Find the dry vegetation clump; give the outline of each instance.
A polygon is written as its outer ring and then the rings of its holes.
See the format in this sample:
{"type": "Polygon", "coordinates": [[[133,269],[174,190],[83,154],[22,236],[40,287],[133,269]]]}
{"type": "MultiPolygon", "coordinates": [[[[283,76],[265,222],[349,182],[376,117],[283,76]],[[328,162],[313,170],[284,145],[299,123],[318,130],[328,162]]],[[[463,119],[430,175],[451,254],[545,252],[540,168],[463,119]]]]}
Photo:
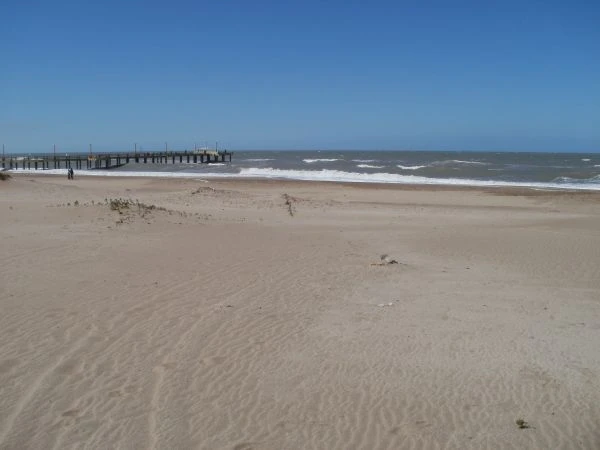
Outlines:
{"type": "Polygon", "coordinates": [[[9,179],[10,177],[11,179],[11,175],[2,171],[0,171],[0,181],[4,181],[9,179]]]}
{"type": "Polygon", "coordinates": [[[205,192],[216,192],[216,190],[214,188],[206,186],[201,186],[203,187],[199,187],[194,191],[192,191],[191,195],[199,194],[205,192]]]}
{"type": "Polygon", "coordinates": [[[126,212],[137,212],[142,218],[148,213],[154,210],[161,211],[166,211],[166,208],[160,207],[139,202],[139,200],[124,199],[122,198],[114,199],[105,199],[105,203],[109,206],[111,210],[120,212],[118,214],[122,214],[126,212]]]}
{"type": "Polygon", "coordinates": [[[533,428],[530,424],[523,419],[520,418],[515,421],[516,424],[519,429],[526,429],[533,428]]]}
{"type": "Polygon", "coordinates": [[[111,211],[117,211],[119,214],[119,220],[115,221],[118,224],[130,223],[136,220],[138,217],[145,220],[147,224],[151,223],[153,217],[152,212],[158,211],[165,212],[170,216],[175,215],[188,218],[189,214],[183,211],[177,211],[154,205],[155,204],[146,204],[136,200],[120,198],[105,198],[104,204],[109,207],[111,211]]]}

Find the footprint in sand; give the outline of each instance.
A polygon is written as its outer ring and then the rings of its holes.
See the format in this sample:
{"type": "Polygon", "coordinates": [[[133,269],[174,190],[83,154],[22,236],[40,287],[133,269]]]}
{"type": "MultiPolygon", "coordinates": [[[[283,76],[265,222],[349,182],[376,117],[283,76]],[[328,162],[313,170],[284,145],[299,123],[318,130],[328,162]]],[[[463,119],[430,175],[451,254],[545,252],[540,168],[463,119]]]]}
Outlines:
{"type": "Polygon", "coordinates": [[[79,414],[79,410],[77,409],[72,409],[62,413],[62,417],[77,417],[79,414]]]}
{"type": "Polygon", "coordinates": [[[176,363],[162,363],[155,367],[155,370],[161,370],[161,371],[174,369],[176,367],[176,363]]]}
{"type": "Polygon", "coordinates": [[[202,359],[203,364],[212,366],[213,365],[217,365],[223,363],[226,359],[225,357],[217,356],[212,356],[214,357],[210,357],[202,359]]]}
{"type": "Polygon", "coordinates": [[[56,369],[56,371],[61,374],[70,375],[80,372],[81,368],[81,364],[79,361],[73,360],[68,360],[60,364],[56,369]]]}
{"type": "Polygon", "coordinates": [[[251,450],[253,449],[255,444],[251,443],[242,443],[235,445],[233,448],[233,450],[251,450]]]}

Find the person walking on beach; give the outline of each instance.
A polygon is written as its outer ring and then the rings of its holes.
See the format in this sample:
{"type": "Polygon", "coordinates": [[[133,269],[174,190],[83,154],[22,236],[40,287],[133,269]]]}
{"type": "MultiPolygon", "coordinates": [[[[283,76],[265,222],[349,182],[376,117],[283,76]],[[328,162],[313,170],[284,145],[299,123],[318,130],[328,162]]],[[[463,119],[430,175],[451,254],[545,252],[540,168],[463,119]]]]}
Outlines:
{"type": "Polygon", "coordinates": [[[72,168],[68,168],[68,179],[73,179],[74,177],[74,172],[72,168]]]}

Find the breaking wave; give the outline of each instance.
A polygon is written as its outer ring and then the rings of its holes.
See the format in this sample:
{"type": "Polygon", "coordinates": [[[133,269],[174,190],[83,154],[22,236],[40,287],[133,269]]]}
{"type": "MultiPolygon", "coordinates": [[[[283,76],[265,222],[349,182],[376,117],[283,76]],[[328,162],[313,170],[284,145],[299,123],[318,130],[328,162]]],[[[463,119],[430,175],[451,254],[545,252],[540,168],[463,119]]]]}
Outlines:
{"type": "MultiPolygon", "coordinates": [[[[585,179],[576,179],[568,177],[559,177],[549,182],[522,182],[450,178],[433,178],[421,176],[386,173],[363,173],[324,169],[320,170],[290,170],[267,168],[242,168],[238,173],[200,172],[174,172],[94,170],[90,171],[82,170],[76,172],[76,177],[85,176],[104,176],[139,177],[208,179],[213,178],[243,178],[282,179],[329,182],[378,183],[417,185],[492,187],[520,187],[540,189],[564,189],[600,191],[600,175],[585,179]]],[[[35,170],[31,169],[12,169],[7,172],[29,173],[43,175],[66,175],[66,169],[35,170]]]]}
{"type": "Polygon", "coordinates": [[[600,190],[600,184],[596,185],[577,182],[552,182],[548,183],[538,182],[516,182],[485,180],[446,178],[432,178],[420,176],[385,173],[368,173],[347,172],[336,170],[289,170],[266,168],[248,168],[241,170],[239,174],[230,176],[246,178],[267,178],[338,182],[376,183],[442,185],[493,187],[524,187],[544,189],[566,189],[589,190],[600,190]]]}
{"type": "Polygon", "coordinates": [[[568,184],[575,183],[584,183],[582,184],[589,183],[600,183],[600,175],[596,175],[596,176],[581,179],[569,177],[564,176],[558,177],[552,180],[553,183],[570,183],[568,184]]]}
{"type": "Polygon", "coordinates": [[[331,158],[327,159],[327,158],[325,159],[303,159],[303,162],[310,164],[312,163],[319,162],[333,162],[338,161],[341,159],[331,158]]]}
{"type": "Polygon", "coordinates": [[[479,166],[488,165],[489,163],[478,161],[455,160],[454,160],[445,160],[441,161],[435,161],[430,164],[430,166],[437,166],[458,165],[477,165],[479,166]]]}
{"type": "Polygon", "coordinates": [[[397,165],[395,166],[403,170],[416,170],[421,169],[426,167],[428,167],[423,165],[411,166],[397,165]]]}
{"type": "Polygon", "coordinates": [[[370,168],[379,169],[385,167],[385,166],[374,165],[364,164],[358,164],[357,167],[360,168],[370,168]]]}

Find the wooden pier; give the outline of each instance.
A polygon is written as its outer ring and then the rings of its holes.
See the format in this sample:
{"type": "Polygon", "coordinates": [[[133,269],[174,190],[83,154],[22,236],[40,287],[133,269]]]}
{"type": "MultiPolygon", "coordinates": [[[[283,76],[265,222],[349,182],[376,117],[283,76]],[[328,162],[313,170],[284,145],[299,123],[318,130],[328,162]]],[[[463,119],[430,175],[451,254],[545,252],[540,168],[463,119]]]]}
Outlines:
{"type": "Polygon", "coordinates": [[[92,170],[97,169],[105,170],[122,166],[131,162],[147,164],[155,164],[198,163],[203,164],[231,162],[233,152],[205,150],[207,151],[174,151],[140,152],[135,153],[127,152],[85,154],[81,153],[61,156],[54,154],[9,155],[0,159],[0,168],[9,170],[14,169],[43,170],[67,168],[92,170]]]}

